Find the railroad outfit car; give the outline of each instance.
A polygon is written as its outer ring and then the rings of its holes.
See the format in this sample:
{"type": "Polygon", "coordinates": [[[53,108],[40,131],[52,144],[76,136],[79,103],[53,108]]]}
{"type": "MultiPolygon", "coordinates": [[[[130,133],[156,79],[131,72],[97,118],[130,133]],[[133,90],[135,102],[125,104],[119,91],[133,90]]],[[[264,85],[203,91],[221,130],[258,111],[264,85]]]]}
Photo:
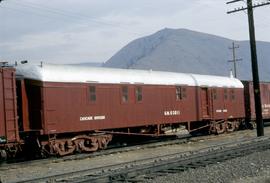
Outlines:
{"type": "Polygon", "coordinates": [[[80,66],[70,66],[43,64],[37,65],[23,64],[15,67],[17,77],[15,86],[14,69],[5,67],[1,69],[0,108],[1,112],[12,111],[12,118],[0,118],[0,147],[1,157],[11,156],[16,154],[22,146],[25,149],[33,148],[49,155],[64,155],[76,152],[89,152],[105,148],[114,134],[125,135],[146,135],[151,136],[174,135],[179,134],[183,126],[190,132],[201,130],[206,130],[212,133],[219,133],[236,130],[245,119],[244,88],[240,80],[228,77],[165,72],[134,70],[84,67],[80,66]],[[7,100],[13,101],[13,108],[9,104],[7,100]],[[13,124],[9,130],[5,124],[13,124]],[[13,86],[2,85],[3,81],[13,86]],[[11,79],[3,79],[12,74],[11,79]]]}

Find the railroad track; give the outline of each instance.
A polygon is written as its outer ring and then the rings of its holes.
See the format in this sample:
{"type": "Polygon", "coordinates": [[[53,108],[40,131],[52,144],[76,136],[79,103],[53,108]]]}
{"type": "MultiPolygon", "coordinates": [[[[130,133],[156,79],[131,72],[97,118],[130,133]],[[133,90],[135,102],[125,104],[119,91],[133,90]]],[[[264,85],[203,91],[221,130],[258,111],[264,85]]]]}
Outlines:
{"type": "Polygon", "coordinates": [[[79,171],[72,172],[51,176],[45,177],[24,181],[21,182],[93,182],[141,182],[146,179],[151,179],[158,175],[162,175],[171,173],[175,173],[186,170],[190,168],[195,168],[207,165],[250,154],[254,152],[267,150],[270,146],[270,137],[262,137],[260,138],[254,138],[241,143],[230,143],[217,146],[213,146],[208,148],[201,149],[197,151],[193,152],[188,152],[159,156],[152,158],[146,159],[142,159],[138,161],[134,161],[126,163],[122,163],[110,166],[106,166],[98,168],[91,168],[79,171]]]}
{"type": "MultiPolygon", "coordinates": [[[[62,157],[52,157],[44,159],[28,160],[29,161],[22,160],[24,161],[12,161],[7,163],[5,162],[0,162],[0,171],[3,170],[19,168],[38,165],[43,164],[41,165],[52,163],[57,163],[65,161],[79,160],[101,156],[104,156],[113,154],[126,152],[133,151],[140,149],[154,148],[162,146],[166,146],[186,143],[191,141],[193,142],[210,139],[216,135],[202,135],[192,136],[188,134],[187,135],[183,135],[177,138],[165,138],[149,140],[142,142],[138,142],[129,144],[119,145],[114,145],[108,146],[108,148],[104,150],[91,153],[86,153],[70,155],[62,157]]],[[[238,132],[233,132],[233,134],[241,133],[246,131],[236,131],[238,132]]],[[[265,128],[270,128],[268,126],[265,128]]],[[[269,121],[269,125],[270,127],[270,122],[269,121]]],[[[222,135],[226,135],[228,134],[224,134],[222,135]]]]}
{"type": "MultiPolygon", "coordinates": [[[[194,142],[213,138],[216,135],[203,135],[191,136],[190,134],[186,134],[178,137],[173,137],[161,138],[149,140],[142,142],[137,142],[129,144],[125,143],[122,145],[111,145],[106,149],[101,151],[97,151],[92,153],[85,153],[70,155],[62,157],[51,157],[44,159],[29,160],[25,161],[26,160],[20,161],[12,161],[7,163],[5,162],[0,163],[0,171],[3,170],[13,169],[26,167],[43,165],[53,163],[57,163],[76,160],[81,160],[89,158],[94,158],[94,157],[110,155],[114,154],[127,152],[131,151],[135,151],[139,149],[155,148],[163,146],[167,146],[181,144],[190,142],[194,142]]],[[[233,132],[233,134],[244,132],[245,131],[236,131],[238,132],[233,132]]],[[[224,134],[222,135],[226,135],[228,134],[224,134]]]]}

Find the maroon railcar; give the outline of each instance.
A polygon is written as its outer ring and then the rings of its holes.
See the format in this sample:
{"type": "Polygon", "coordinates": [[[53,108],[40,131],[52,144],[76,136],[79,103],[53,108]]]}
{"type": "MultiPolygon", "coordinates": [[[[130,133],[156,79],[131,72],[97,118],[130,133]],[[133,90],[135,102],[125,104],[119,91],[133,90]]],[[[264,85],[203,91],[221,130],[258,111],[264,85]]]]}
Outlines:
{"type": "MultiPolygon", "coordinates": [[[[255,108],[254,93],[253,86],[253,82],[251,81],[243,81],[244,86],[245,98],[245,108],[247,121],[255,121],[256,117],[255,108]]],[[[265,122],[270,120],[270,82],[260,82],[261,101],[262,107],[262,116],[265,122]]]]}
{"type": "MultiPolygon", "coordinates": [[[[244,117],[243,101],[243,87],[239,80],[232,78],[185,74],[176,74],[170,78],[163,78],[171,73],[159,72],[137,71],[142,73],[137,73],[148,77],[152,77],[150,82],[142,80],[143,78],[129,78],[135,71],[125,71],[118,69],[91,68],[88,73],[80,68],[64,66],[58,66],[47,65],[43,66],[27,67],[26,72],[30,69],[34,69],[34,75],[25,80],[27,93],[28,97],[30,128],[41,130],[42,134],[73,132],[88,130],[96,130],[122,128],[182,122],[195,122],[205,120],[215,120],[235,118],[240,118],[244,117]],[[89,78],[81,79],[87,73],[89,78]],[[176,78],[174,84],[170,81],[176,78]],[[110,77],[105,79],[101,77],[110,77]]],[[[27,77],[26,73],[23,74],[27,77]]]]}

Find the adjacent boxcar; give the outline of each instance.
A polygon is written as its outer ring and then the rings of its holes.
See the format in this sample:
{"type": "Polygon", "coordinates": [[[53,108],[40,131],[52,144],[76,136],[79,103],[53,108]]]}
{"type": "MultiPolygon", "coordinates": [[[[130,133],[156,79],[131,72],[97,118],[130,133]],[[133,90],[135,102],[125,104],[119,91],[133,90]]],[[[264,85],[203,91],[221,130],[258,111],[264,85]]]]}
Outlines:
{"type": "Polygon", "coordinates": [[[14,152],[18,146],[16,145],[20,141],[18,129],[17,116],[16,90],[15,79],[15,69],[8,67],[0,67],[0,159],[2,158],[6,158],[7,156],[6,151],[3,149],[9,149],[14,152]]]}
{"type": "MultiPolygon", "coordinates": [[[[253,82],[251,81],[243,81],[244,86],[245,98],[245,110],[247,121],[255,121],[256,117],[255,108],[254,93],[253,86],[253,82]]],[[[265,122],[270,120],[270,82],[260,82],[261,101],[262,107],[262,116],[265,122]]]]}

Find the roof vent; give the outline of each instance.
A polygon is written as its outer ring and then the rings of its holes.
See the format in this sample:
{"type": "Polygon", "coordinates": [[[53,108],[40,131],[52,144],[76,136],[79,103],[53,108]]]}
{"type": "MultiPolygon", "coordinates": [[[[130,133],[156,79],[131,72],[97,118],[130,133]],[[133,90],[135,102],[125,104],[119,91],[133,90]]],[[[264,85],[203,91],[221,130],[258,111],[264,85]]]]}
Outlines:
{"type": "Polygon", "coordinates": [[[22,62],[21,60],[21,64],[25,64],[29,62],[27,60],[23,60],[22,62]]]}
{"type": "Polygon", "coordinates": [[[233,72],[234,71],[230,70],[230,78],[234,78],[233,72]]]}

